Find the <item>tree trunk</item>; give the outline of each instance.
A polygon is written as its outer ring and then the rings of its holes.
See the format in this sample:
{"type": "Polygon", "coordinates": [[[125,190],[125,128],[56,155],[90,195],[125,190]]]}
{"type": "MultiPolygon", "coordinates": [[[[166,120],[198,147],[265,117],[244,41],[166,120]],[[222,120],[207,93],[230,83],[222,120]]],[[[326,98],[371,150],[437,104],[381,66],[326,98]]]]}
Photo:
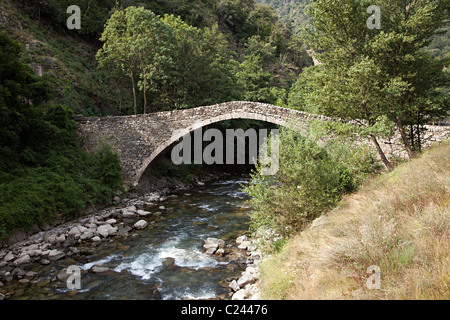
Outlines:
{"type": "MultiPolygon", "coordinates": [[[[384,153],[378,142],[375,135],[370,135],[371,138],[374,144],[381,159],[388,170],[391,171],[393,168],[391,164],[384,153]]],[[[363,106],[364,113],[369,125],[372,125],[370,118],[369,111],[368,112],[366,101],[363,101],[362,104],[362,108],[363,106]]]]}
{"type": "Polygon", "coordinates": [[[410,144],[413,151],[414,149],[414,127],[412,121],[410,124],[410,133],[409,131],[410,139],[410,144]]]}
{"type": "Polygon", "coordinates": [[[136,94],[135,90],[134,77],[133,72],[131,72],[132,87],[133,91],[134,103],[134,115],[138,114],[137,113],[137,109],[136,94]]]}
{"type": "Polygon", "coordinates": [[[88,3],[88,5],[84,15],[86,15],[89,9],[92,2],[92,0],[90,0],[88,3]]]}
{"type": "Polygon", "coordinates": [[[418,151],[420,154],[422,150],[421,146],[422,146],[421,136],[420,129],[421,131],[420,125],[421,121],[420,112],[418,112],[417,115],[417,125],[416,123],[417,129],[417,141],[418,151]]]}
{"type": "Polygon", "coordinates": [[[146,84],[145,73],[144,76],[143,90],[144,96],[144,116],[146,113],[147,102],[146,95],[146,84]]]}
{"type": "Polygon", "coordinates": [[[409,159],[411,159],[414,157],[414,153],[413,152],[407,136],[406,135],[405,130],[402,123],[401,119],[398,115],[397,118],[397,126],[401,136],[403,142],[405,147],[408,154],[409,159]]]}
{"type": "Polygon", "coordinates": [[[393,169],[392,165],[387,158],[374,135],[370,135],[371,138],[374,144],[381,159],[388,170],[390,171],[393,169]]]}

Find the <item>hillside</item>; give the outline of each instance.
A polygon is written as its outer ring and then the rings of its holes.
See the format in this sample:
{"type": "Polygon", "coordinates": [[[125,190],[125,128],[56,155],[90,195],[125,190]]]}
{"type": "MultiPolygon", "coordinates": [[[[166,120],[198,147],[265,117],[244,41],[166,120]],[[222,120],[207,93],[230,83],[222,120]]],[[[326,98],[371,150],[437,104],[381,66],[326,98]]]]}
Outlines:
{"type": "Polygon", "coordinates": [[[449,237],[450,217],[450,143],[445,143],[435,147],[418,158],[399,166],[389,173],[377,177],[369,181],[357,192],[345,197],[335,209],[317,219],[306,229],[288,241],[281,252],[267,259],[262,267],[262,281],[265,297],[269,299],[449,299],[450,245],[449,237]],[[379,289],[369,289],[367,283],[371,274],[369,266],[378,266],[380,270],[379,289]]]}
{"type": "Polygon", "coordinates": [[[302,25],[308,22],[308,17],[306,13],[306,7],[310,0],[256,0],[259,2],[270,6],[274,8],[280,16],[280,20],[284,23],[291,27],[294,32],[299,32],[302,25]]]}
{"type": "MultiPolygon", "coordinates": [[[[308,4],[311,0],[257,0],[257,2],[270,6],[276,10],[282,22],[286,24],[294,33],[298,33],[303,25],[307,24],[309,20],[308,14],[306,13],[308,4]]],[[[438,34],[436,34],[428,47],[428,49],[433,57],[441,58],[449,58],[450,54],[450,26],[447,22],[447,26],[441,29],[438,34]]]]}
{"type": "MultiPolygon", "coordinates": [[[[99,72],[96,68],[95,54],[99,48],[99,43],[90,39],[85,38],[79,34],[57,27],[57,23],[44,8],[40,8],[40,16],[35,15],[38,10],[32,6],[19,1],[3,0],[0,6],[2,13],[0,25],[10,37],[22,44],[25,51],[23,61],[32,67],[35,73],[43,75],[44,80],[49,82],[52,88],[53,102],[69,105],[75,113],[82,113],[86,115],[116,114],[120,112],[120,104],[125,98],[125,90],[113,90],[112,83],[106,76],[104,72],[99,72]]],[[[63,18],[58,14],[60,21],[63,18]]]]}
{"type": "MultiPolygon", "coordinates": [[[[216,25],[221,35],[214,37],[216,42],[204,49],[206,54],[211,51],[211,59],[217,57],[211,49],[218,50],[222,60],[211,63],[219,64],[222,72],[236,75],[222,82],[223,88],[214,92],[204,93],[210,88],[201,88],[207,81],[196,83],[200,77],[192,75],[193,80],[184,76],[189,73],[184,61],[176,61],[173,70],[168,70],[165,75],[172,82],[171,87],[166,84],[160,85],[151,97],[159,97],[163,88],[168,92],[162,92],[169,97],[163,101],[148,101],[153,111],[178,108],[177,103],[171,103],[174,89],[180,92],[190,91],[189,97],[196,98],[181,107],[190,107],[213,102],[223,102],[224,100],[251,99],[275,103],[281,95],[280,102],[286,103],[287,95],[291,85],[304,67],[311,65],[311,61],[301,44],[280,22],[275,11],[252,0],[212,1],[184,1],[180,0],[164,1],[123,1],[103,0],[81,1],[54,0],[50,1],[24,1],[2,0],[0,6],[1,10],[0,25],[13,39],[21,43],[26,50],[23,60],[48,81],[53,89],[53,102],[67,105],[77,114],[92,116],[129,114],[133,112],[133,96],[129,79],[125,76],[108,69],[98,70],[97,53],[103,44],[100,40],[105,24],[115,10],[119,10],[132,6],[140,6],[160,16],[169,15],[179,16],[186,25],[202,32],[207,29],[213,30],[216,25]],[[82,12],[82,26],[80,30],[67,30],[66,19],[70,16],[66,12],[67,6],[77,4],[82,12]],[[260,50],[258,48],[271,51],[264,54],[264,66],[254,64],[258,61],[249,59],[250,49],[260,50]],[[246,82],[250,77],[255,82],[246,86],[246,82]],[[257,92],[247,92],[249,87],[256,88],[257,92]],[[221,47],[222,36],[225,42],[225,48],[221,47]],[[226,61],[228,55],[232,58],[230,62],[226,61]],[[186,83],[179,83],[182,78],[186,83]],[[256,71],[257,75],[249,74],[256,71]]],[[[143,98],[142,92],[138,91],[138,112],[142,112],[143,98]]],[[[210,66],[199,64],[197,72],[208,74],[211,70],[205,70],[210,66]]],[[[193,58],[197,56],[187,55],[193,58]]]]}

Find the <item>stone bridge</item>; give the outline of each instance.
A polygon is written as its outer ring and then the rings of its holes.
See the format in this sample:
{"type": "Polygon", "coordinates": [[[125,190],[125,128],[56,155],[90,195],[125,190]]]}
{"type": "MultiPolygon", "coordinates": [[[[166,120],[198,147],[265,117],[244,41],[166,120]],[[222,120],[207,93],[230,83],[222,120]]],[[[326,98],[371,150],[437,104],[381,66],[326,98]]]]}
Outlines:
{"type": "MultiPolygon", "coordinates": [[[[87,118],[80,116],[76,116],[78,134],[83,137],[86,148],[93,151],[102,143],[107,143],[118,153],[121,160],[125,180],[133,184],[137,184],[148,166],[154,159],[186,134],[204,126],[220,121],[239,118],[259,120],[268,122],[287,127],[294,119],[296,126],[295,131],[303,132],[308,127],[308,119],[316,119],[324,121],[332,121],[328,117],[316,115],[263,103],[235,101],[237,102],[227,102],[211,106],[204,106],[191,109],[187,109],[141,115],[94,118],[87,118]],[[178,130],[183,130],[183,133],[173,134],[178,130]]],[[[404,152],[400,139],[395,138],[391,141],[379,141],[388,158],[393,155],[404,156],[404,152]]],[[[429,135],[424,137],[427,140],[442,140],[450,138],[450,127],[434,127],[428,129],[429,135]]]]}

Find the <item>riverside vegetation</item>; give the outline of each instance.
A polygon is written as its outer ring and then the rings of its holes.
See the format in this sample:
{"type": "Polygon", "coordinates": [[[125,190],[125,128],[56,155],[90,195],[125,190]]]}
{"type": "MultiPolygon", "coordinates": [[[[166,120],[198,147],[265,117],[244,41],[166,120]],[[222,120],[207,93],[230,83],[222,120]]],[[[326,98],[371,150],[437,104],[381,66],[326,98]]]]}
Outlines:
{"type": "Polygon", "coordinates": [[[252,198],[251,226],[262,247],[273,257],[267,259],[260,268],[263,297],[275,299],[338,299],[343,298],[448,299],[448,215],[448,142],[419,159],[414,159],[421,151],[421,133],[424,129],[422,124],[439,114],[448,116],[448,59],[433,59],[425,49],[431,40],[431,36],[444,22],[443,16],[448,10],[448,1],[437,2],[426,1],[409,5],[400,1],[384,1],[381,7],[385,24],[380,30],[371,30],[365,27],[367,17],[356,13],[365,11],[368,1],[311,1],[311,23],[304,31],[305,42],[321,52],[315,57],[323,64],[305,69],[290,91],[288,105],[298,109],[352,121],[353,125],[336,122],[326,127],[315,126],[303,137],[286,130],[281,132],[280,171],[274,176],[261,175],[261,165],[257,165],[250,184],[246,189],[252,198]],[[410,162],[395,169],[397,159],[387,159],[379,147],[377,137],[391,134],[393,130],[399,130],[410,162]],[[365,285],[367,268],[372,264],[381,268],[381,290],[368,290],[365,285]],[[378,155],[360,145],[352,143],[355,133],[369,137],[378,155]],[[377,163],[381,159],[389,174],[363,182],[381,169],[377,163]],[[329,142],[320,141],[324,131],[336,138],[329,142]],[[434,75],[423,82],[429,70],[434,75]]]}
{"type": "Polygon", "coordinates": [[[21,47],[7,36],[5,32],[0,32],[0,54],[1,58],[0,81],[1,98],[0,103],[0,219],[0,241],[6,241],[11,230],[18,229],[27,231],[54,222],[58,216],[71,215],[85,209],[87,203],[108,203],[116,190],[122,187],[121,170],[119,156],[106,146],[93,155],[78,146],[75,121],[71,118],[72,112],[68,107],[60,105],[45,105],[50,93],[50,85],[34,74],[31,69],[21,61],[21,47]]]}
{"type": "MultiPolygon", "coordinates": [[[[280,171],[274,176],[262,176],[258,165],[246,190],[252,197],[251,229],[259,236],[262,248],[273,255],[261,267],[263,296],[270,298],[448,298],[448,143],[420,158],[423,124],[448,114],[448,57],[439,55],[434,58],[427,49],[448,15],[449,0],[407,2],[392,0],[381,1],[383,16],[382,30],[366,28],[368,0],[311,0],[309,24],[297,35],[279,21],[275,10],[249,0],[185,1],[138,1],[129,1],[95,0],[83,3],[84,27],[69,34],[65,27],[65,11],[70,0],[5,2],[0,22],[7,31],[0,34],[0,114],[0,192],[0,237],[3,242],[14,228],[27,230],[45,226],[61,215],[72,218],[89,203],[108,203],[123,184],[118,156],[106,146],[95,154],[85,152],[75,134],[75,124],[71,118],[74,111],[88,116],[134,114],[189,107],[238,99],[264,102],[353,121],[353,126],[337,122],[325,127],[311,123],[311,130],[302,137],[287,129],[281,131],[280,171]],[[395,168],[397,159],[387,159],[378,146],[378,137],[391,135],[394,129],[400,133],[410,162],[395,168]],[[381,267],[382,290],[369,292],[363,285],[369,264],[381,267]],[[370,137],[375,149],[353,142],[355,134],[370,137]],[[305,45],[314,48],[321,65],[313,66],[305,45]],[[47,66],[43,77],[37,77],[28,66],[47,66]],[[366,183],[367,178],[382,170],[382,164],[390,172],[366,183]],[[325,142],[320,138],[326,134],[335,137],[325,142]],[[15,40],[27,45],[25,51],[15,40]],[[149,32],[154,37],[142,37],[149,32]]],[[[251,123],[244,121],[219,125],[223,128],[238,125],[245,130],[251,123]]]]}
{"type": "Polygon", "coordinates": [[[270,299],[449,299],[450,242],[449,238],[450,216],[450,144],[447,142],[433,148],[418,158],[400,165],[390,172],[368,180],[355,193],[345,196],[336,206],[308,224],[298,233],[287,240],[283,248],[265,260],[260,268],[263,298],[270,299]],[[367,268],[372,265],[380,266],[380,289],[369,290],[365,284],[371,274],[367,274],[367,268]]]}

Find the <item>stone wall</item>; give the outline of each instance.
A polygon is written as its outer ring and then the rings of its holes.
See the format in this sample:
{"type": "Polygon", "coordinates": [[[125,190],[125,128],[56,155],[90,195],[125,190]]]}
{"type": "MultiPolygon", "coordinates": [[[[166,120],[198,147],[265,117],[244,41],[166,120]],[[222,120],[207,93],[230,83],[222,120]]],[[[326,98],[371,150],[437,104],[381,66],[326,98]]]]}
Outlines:
{"type": "MultiPolygon", "coordinates": [[[[274,123],[283,126],[290,126],[292,119],[296,119],[295,126],[297,131],[302,132],[307,128],[308,119],[317,119],[323,121],[332,121],[327,116],[313,115],[307,113],[263,103],[247,102],[236,102],[223,103],[211,106],[206,106],[189,109],[155,113],[145,115],[93,118],[87,118],[80,116],[76,116],[78,133],[84,140],[85,147],[89,150],[94,151],[103,143],[111,145],[118,153],[121,159],[125,179],[129,182],[136,184],[149,164],[162,152],[189,132],[209,124],[225,120],[243,118],[258,120],[274,123]]],[[[450,138],[450,127],[429,127],[424,137],[426,147],[434,141],[442,141],[450,138]]],[[[380,141],[380,145],[389,157],[393,156],[404,157],[406,153],[398,136],[388,141],[380,141]]]]}
{"type": "MultiPolygon", "coordinates": [[[[425,149],[429,148],[432,144],[442,142],[450,139],[450,126],[439,126],[425,125],[424,128],[425,130],[422,137],[422,148],[425,149]]],[[[402,142],[400,135],[398,133],[391,139],[385,140],[381,140],[382,148],[388,158],[396,157],[402,159],[407,159],[408,157],[407,153],[402,142]]]]}

